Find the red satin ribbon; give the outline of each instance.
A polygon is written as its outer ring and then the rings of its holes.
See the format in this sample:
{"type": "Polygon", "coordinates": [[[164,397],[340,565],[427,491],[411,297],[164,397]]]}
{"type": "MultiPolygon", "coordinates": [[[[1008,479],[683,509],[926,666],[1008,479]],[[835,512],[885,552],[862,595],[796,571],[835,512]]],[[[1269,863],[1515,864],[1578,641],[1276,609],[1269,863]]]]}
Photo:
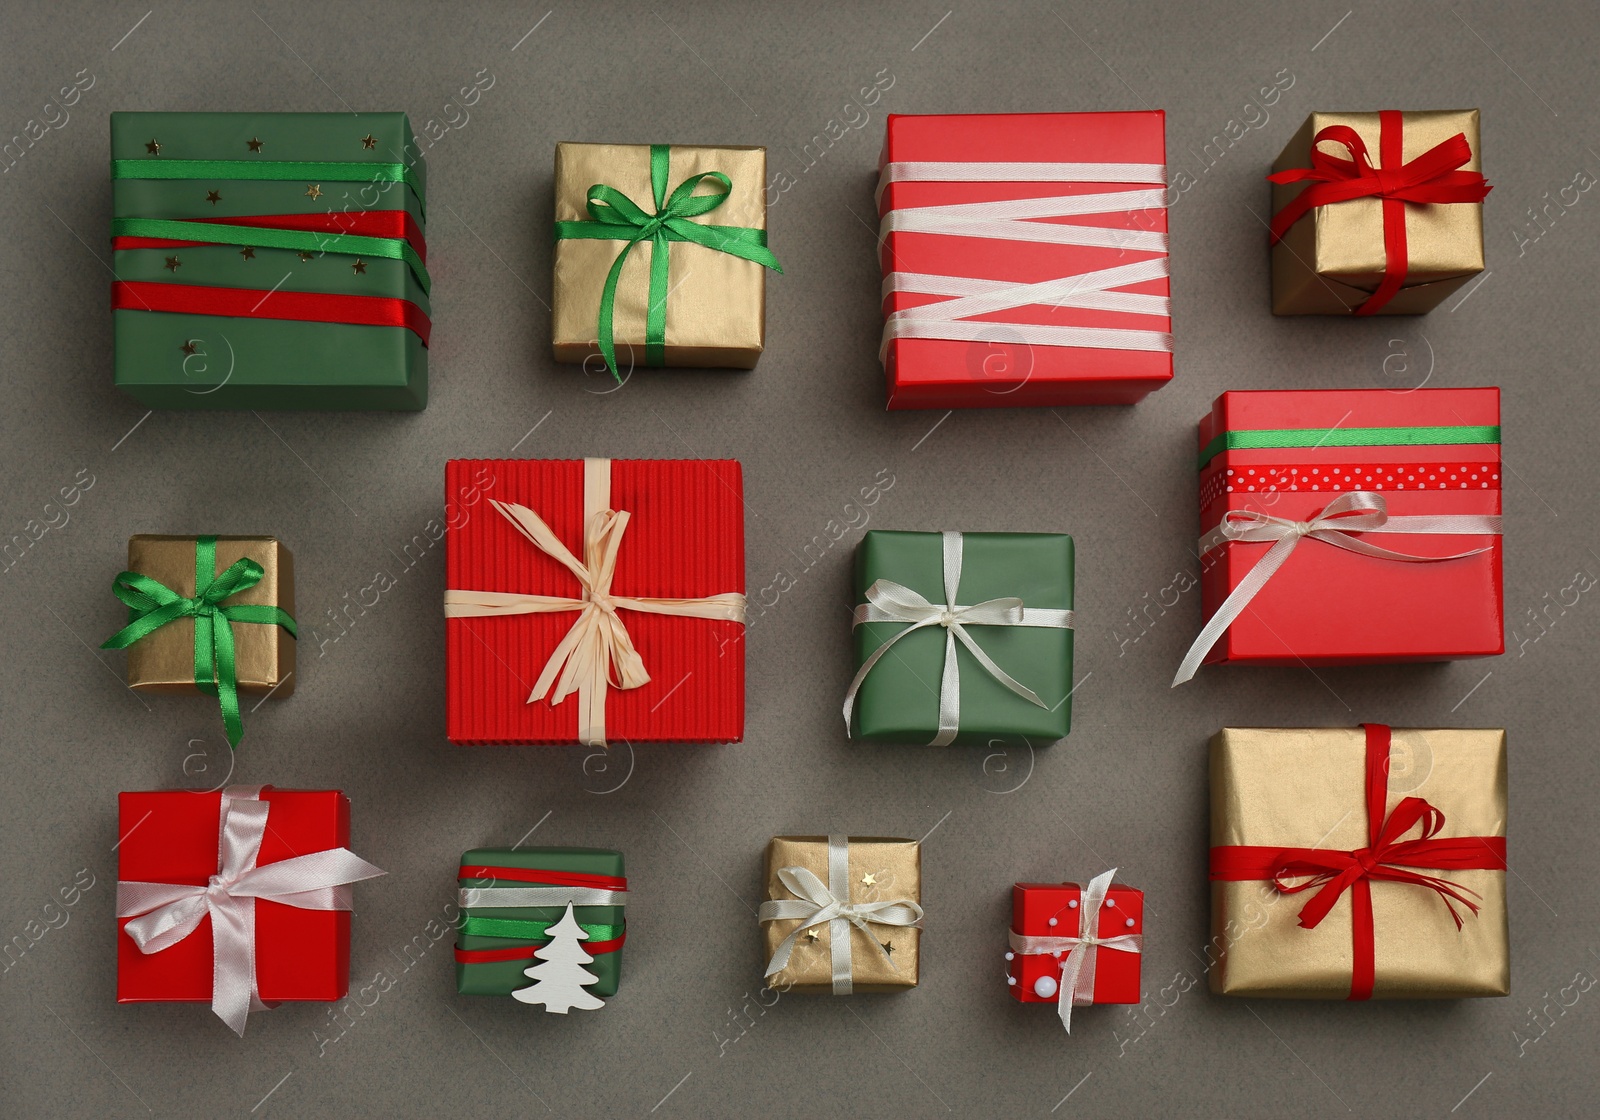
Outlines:
{"type": "Polygon", "coordinates": [[[408,301],[391,297],[201,286],[142,281],[114,281],[112,288],[112,308],[176,313],[398,327],[410,328],[427,346],[432,324],[420,307],[408,301]]]}
{"type": "MultiPolygon", "coordinates": [[[[422,230],[410,213],[403,210],[338,212],[318,214],[292,214],[181,219],[198,223],[212,223],[249,227],[405,239],[425,264],[427,250],[422,230]]],[[[200,237],[190,240],[122,236],[113,238],[113,249],[177,248],[201,244],[213,244],[200,237]]]]}
{"type": "Polygon", "coordinates": [[[1507,869],[1504,836],[1436,838],[1446,822],[1443,812],[1419,797],[1403,798],[1385,820],[1391,739],[1389,726],[1366,723],[1366,794],[1369,842],[1366,848],[1348,851],[1268,846],[1215,846],[1210,851],[1211,881],[1270,881],[1281,893],[1292,894],[1318,889],[1299,913],[1299,926],[1312,930],[1323,920],[1346,890],[1351,892],[1353,950],[1351,1000],[1371,999],[1375,977],[1375,937],[1370,883],[1374,880],[1407,883],[1436,891],[1447,907],[1459,930],[1463,924],[1458,902],[1476,915],[1475,893],[1441,878],[1418,873],[1407,868],[1434,870],[1507,869]],[[1409,841],[1400,838],[1420,823],[1422,835],[1409,841]]]}
{"type": "Polygon", "coordinates": [[[1353,312],[1357,315],[1372,315],[1384,307],[1403,286],[1409,266],[1404,203],[1479,203],[1492,189],[1480,173],[1459,170],[1473,154],[1464,134],[1458,133],[1408,163],[1403,162],[1403,113],[1388,110],[1380,112],[1380,166],[1373,167],[1363,140],[1353,128],[1337,124],[1316,132],[1311,149],[1312,167],[1291,169],[1268,175],[1269,180],[1280,185],[1308,180],[1310,184],[1272,218],[1270,243],[1276,246],[1295,222],[1315,208],[1359,198],[1381,198],[1386,257],[1384,277],[1377,290],[1353,312]],[[1340,143],[1353,157],[1348,161],[1320,151],[1322,142],[1340,143]]]}
{"type": "MultiPolygon", "coordinates": [[[[455,961],[465,964],[496,963],[534,959],[534,950],[549,942],[541,941],[511,948],[471,950],[454,947],[455,961]]],[[[582,942],[584,950],[591,955],[600,955],[617,951],[622,947],[625,940],[625,935],[606,941],[582,942]]]]}
{"type": "Polygon", "coordinates": [[[551,871],[553,870],[482,865],[464,865],[459,868],[458,879],[491,879],[535,883],[554,886],[579,887],[619,891],[627,891],[627,878],[583,873],[551,871]]]}

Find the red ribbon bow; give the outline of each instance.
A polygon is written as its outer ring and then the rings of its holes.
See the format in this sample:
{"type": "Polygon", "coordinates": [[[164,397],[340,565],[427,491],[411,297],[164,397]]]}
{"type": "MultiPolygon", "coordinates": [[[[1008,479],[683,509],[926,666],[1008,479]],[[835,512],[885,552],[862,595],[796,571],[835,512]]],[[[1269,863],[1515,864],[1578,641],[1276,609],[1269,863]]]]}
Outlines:
{"type": "Polygon", "coordinates": [[[1329,126],[1315,133],[1311,153],[1312,167],[1291,169],[1268,175],[1269,181],[1280,184],[1307,181],[1311,183],[1272,218],[1270,243],[1275,246],[1297,221],[1315,208],[1364,197],[1382,198],[1386,261],[1384,277],[1376,291],[1354,311],[1356,315],[1372,315],[1385,306],[1402,287],[1409,267],[1404,203],[1480,203],[1492,189],[1480,173],[1459,170],[1473,155],[1464,134],[1458,133],[1408,163],[1403,162],[1403,113],[1388,110],[1380,112],[1380,166],[1373,166],[1360,134],[1346,125],[1329,126]],[[1349,161],[1320,151],[1324,141],[1343,145],[1351,155],[1349,161]]]}
{"type": "Polygon", "coordinates": [[[1445,814],[1420,797],[1404,797],[1385,819],[1391,740],[1389,726],[1366,723],[1366,792],[1369,846],[1347,851],[1307,848],[1231,845],[1211,848],[1211,881],[1270,881],[1281,893],[1292,894],[1319,888],[1298,914],[1301,928],[1315,929],[1347,890],[1351,892],[1353,950],[1351,1000],[1371,999],[1375,977],[1375,937],[1371,893],[1372,880],[1406,883],[1436,891],[1449,910],[1459,930],[1463,923],[1457,902],[1477,915],[1476,893],[1437,876],[1421,874],[1407,868],[1435,870],[1506,869],[1505,837],[1436,838],[1445,825],[1445,814]],[[1408,840],[1401,838],[1420,824],[1421,836],[1408,840]]]}

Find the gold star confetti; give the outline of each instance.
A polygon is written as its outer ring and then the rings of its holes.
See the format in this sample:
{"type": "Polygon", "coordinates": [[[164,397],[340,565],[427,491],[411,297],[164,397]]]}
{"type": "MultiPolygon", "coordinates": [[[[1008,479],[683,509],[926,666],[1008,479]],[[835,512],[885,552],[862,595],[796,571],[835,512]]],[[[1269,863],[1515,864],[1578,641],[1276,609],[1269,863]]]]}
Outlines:
{"type": "Polygon", "coordinates": [[[364,261],[359,259],[352,264],[353,273],[360,274],[365,274],[367,266],[364,261]]]}
{"type": "Polygon", "coordinates": [[[186,355],[191,356],[197,354],[197,347],[194,340],[187,340],[179,349],[186,355]]]}
{"type": "Polygon", "coordinates": [[[892,941],[881,943],[886,954],[893,956],[892,955],[894,948],[892,941]]]}
{"type": "Polygon", "coordinates": [[[322,192],[319,185],[309,185],[305,193],[307,197],[314,199],[319,198],[322,192]]]}
{"type": "Polygon", "coordinates": [[[215,204],[221,201],[221,196],[219,192],[215,190],[207,191],[206,201],[210,203],[215,204]]]}
{"type": "Polygon", "coordinates": [[[145,144],[148,154],[159,155],[161,146],[154,138],[145,144]]]}
{"type": "Polygon", "coordinates": [[[257,153],[261,152],[263,143],[259,138],[253,138],[246,142],[248,150],[252,153],[257,153]]]}
{"type": "Polygon", "coordinates": [[[312,260],[314,255],[311,251],[301,250],[299,253],[299,257],[302,262],[308,262],[312,260]]]}
{"type": "Polygon", "coordinates": [[[376,138],[370,133],[361,139],[361,141],[364,149],[374,149],[376,144],[376,138]]]}
{"type": "Polygon", "coordinates": [[[255,251],[253,247],[245,247],[240,250],[241,257],[246,260],[251,260],[255,258],[255,251]]]}
{"type": "Polygon", "coordinates": [[[165,257],[165,267],[174,272],[178,270],[182,262],[177,256],[165,257]]]}
{"type": "Polygon", "coordinates": [[[861,883],[866,886],[874,886],[877,882],[876,876],[873,873],[869,872],[863,875],[861,879],[861,883]]]}
{"type": "Polygon", "coordinates": [[[806,930],[805,935],[809,941],[816,943],[820,938],[820,930],[814,928],[806,930]]]}

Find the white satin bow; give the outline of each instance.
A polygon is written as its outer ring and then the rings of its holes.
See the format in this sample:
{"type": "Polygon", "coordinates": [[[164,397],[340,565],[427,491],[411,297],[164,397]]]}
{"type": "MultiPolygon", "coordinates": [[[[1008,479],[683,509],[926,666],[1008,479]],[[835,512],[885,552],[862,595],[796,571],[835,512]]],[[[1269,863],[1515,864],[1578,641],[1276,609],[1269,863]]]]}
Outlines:
{"type": "Polygon", "coordinates": [[[578,740],[585,745],[604,747],[606,694],[609,686],[625,689],[639,688],[651,679],[617,610],[624,609],[657,614],[745,622],[745,595],[726,593],[695,599],[614,596],[611,591],[617,554],[631,514],[610,509],[611,459],[584,459],[584,559],[581,563],[534,511],[522,505],[490,499],[490,504],[538,549],[562,564],[576,577],[583,591],[580,598],[452,589],[445,591],[445,617],[496,617],[520,614],[578,611],[580,615],[549,657],[527,700],[531,703],[549,696],[552,706],[574,693],[578,694],[578,740]]]}
{"type": "Polygon", "coordinates": [[[248,1013],[269,1008],[260,998],[256,976],[255,905],[257,898],[309,910],[352,910],[350,883],[387,874],[347,849],[329,849],[256,867],[271,804],[258,798],[263,787],[232,786],[221,794],[218,871],[206,885],[118,882],[117,916],[134,918],[123,927],[144,954],[158,953],[189,937],[209,913],[212,921],[214,968],[212,1009],[238,1036],[244,1034],[248,1013]]]}
{"type": "Polygon", "coordinates": [[[876,649],[861,666],[852,680],[842,709],[848,735],[855,699],[866,676],[895,643],[916,630],[935,625],[945,627],[946,646],[940,691],[938,731],[929,745],[946,746],[956,739],[960,717],[960,674],[955,642],[959,641],[993,678],[1020,697],[1041,708],[1049,707],[1035,693],[1006,673],[969,635],[964,626],[973,625],[1043,627],[1072,629],[1072,610],[1026,607],[1019,597],[1002,597],[970,605],[957,605],[963,557],[962,533],[947,531],[941,533],[945,605],[935,605],[917,592],[896,582],[879,579],[866,592],[867,603],[855,607],[853,626],[874,622],[894,622],[907,624],[876,649]]]}
{"type": "Polygon", "coordinates": [[[769,978],[786,967],[797,939],[808,927],[827,923],[829,930],[833,994],[846,996],[853,991],[851,925],[861,930],[893,969],[893,960],[869,927],[869,923],[897,927],[920,927],[924,914],[920,905],[910,899],[849,902],[848,838],[840,835],[828,835],[829,882],[825,885],[811,870],[801,867],[779,868],[778,879],[796,898],[764,901],[758,909],[758,922],[801,918],[801,923],[782,941],[774,953],[765,974],[769,978]]]}
{"type": "Polygon", "coordinates": [[[1142,953],[1142,934],[1122,934],[1104,938],[1099,936],[1099,915],[1117,869],[1113,868],[1092,879],[1082,892],[1079,907],[1079,935],[1070,937],[1032,936],[1010,932],[1010,945],[1014,952],[1030,955],[1066,953],[1058,988],[1058,1015],[1070,1034],[1071,1007],[1092,1005],[1098,949],[1102,947],[1134,953],[1142,953]]]}
{"type": "Polygon", "coordinates": [[[1421,556],[1388,550],[1347,534],[1354,532],[1462,535],[1500,535],[1502,518],[1498,515],[1446,515],[1388,516],[1385,498],[1377,492],[1351,491],[1333,500],[1309,521],[1297,521],[1250,510],[1229,510],[1215,529],[1200,540],[1200,556],[1221,544],[1274,542],[1205,624],[1183,660],[1172,683],[1173,687],[1192,679],[1209,651],[1284,563],[1302,539],[1309,537],[1348,551],[1375,558],[1413,563],[1430,563],[1464,558],[1490,551],[1488,547],[1442,556],[1421,556]]]}

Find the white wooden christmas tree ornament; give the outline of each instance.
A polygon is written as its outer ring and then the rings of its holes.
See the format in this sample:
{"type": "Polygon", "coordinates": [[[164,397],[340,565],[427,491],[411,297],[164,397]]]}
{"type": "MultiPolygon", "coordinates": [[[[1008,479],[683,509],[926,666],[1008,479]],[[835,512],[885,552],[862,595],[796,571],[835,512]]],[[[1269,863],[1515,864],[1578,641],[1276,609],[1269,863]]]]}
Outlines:
{"type": "Polygon", "coordinates": [[[512,992],[514,998],[528,1004],[543,1005],[547,1012],[566,1014],[570,1009],[591,1010],[604,1008],[605,1002],[586,990],[586,986],[597,982],[598,977],[583,967],[594,960],[579,944],[589,936],[576,921],[573,906],[570,902],[561,920],[549,928],[550,941],[533,952],[539,962],[527,968],[523,973],[536,983],[512,992]]]}

